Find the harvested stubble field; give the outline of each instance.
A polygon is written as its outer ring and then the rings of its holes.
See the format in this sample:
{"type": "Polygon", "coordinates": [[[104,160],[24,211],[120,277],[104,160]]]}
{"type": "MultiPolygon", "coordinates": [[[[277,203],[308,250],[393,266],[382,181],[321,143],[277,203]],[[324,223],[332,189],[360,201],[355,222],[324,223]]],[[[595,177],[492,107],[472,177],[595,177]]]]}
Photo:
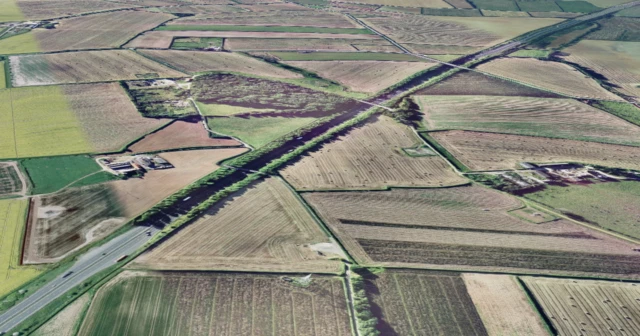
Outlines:
{"type": "Polygon", "coordinates": [[[543,321],[515,277],[506,275],[478,274],[467,273],[462,276],[468,292],[480,316],[489,335],[532,336],[545,336],[549,334],[543,321]]]}
{"type": "Polygon", "coordinates": [[[220,104],[250,108],[259,110],[264,109],[277,110],[277,113],[262,114],[266,116],[321,117],[344,112],[357,105],[358,101],[336,95],[318,91],[287,83],[228,74],[212,74],[197,77],[192,84],[191,90],[194,97],[198,102],[206,104],[220,104]]]}
{"type": "Polygon", "coordinates": [[[408,43],[404,43],[402,45],[416,53],[427,55],[442,54],[456,54],[461,55],[474,53],[481,50],[483,47],[477,47],[463,46],[453,45],[431,44],[408,43]]]}
{"type": "Polygon", "coordinates": [[[21,247],[28,203],[28,200],[0,200],[0,296],[3,296],[15,290],[25,283],[39,275],[43,271],[37,268],[26,266],[22,266],[20,262],[21,247]]]}
{"type": "Polygon", "coordinates": [[[314,251],[313,244],[330,244],[329,238],[307,211],[294,194],[279,178],[269,178],[236,193],[211,208],[200,218],[139,257],[133,262],[132,267],[142,267],[146,269],[193,270],[227,270],[336,273],[340,271],[342,264],[337,260],[330,260],[326,258],[339,255],[321,255],[314,251]]]}
{"type": "Polygon", "coordinates": [[[257,56],[275,58],[281,61],[364,61],[387,61],[410,62],[430,62],[426,60],[412,55],[397,53],[356,52],[310,52],[306,53],[296,52],[278,52],[260,53],[251,53],[257,56]]]}
{"type": "Polygon", "coordinates": [[[281,68],[260,60],[237,53],[194,51],[160,50],[141,50],[140,52],[149,58],[157,60],[187,73],[193,73],[211,71],[242,73],[258,76],[289,79],[296,78],[302,78],[302,75],[281,68]]]}
{"type": "Polygon", "coordinates": [[[559,335],[563,336],[576,335],[635,335],[640,328],[640,286],[635,283],[544,278],[534,277],[524,277],[522,278],[541,306],[545,314],[551,322],[559,335]]]}
{"type": "Polygon", "coordinates": [[[216,138],[211,138],[209,134],[200,121],[186,121],[178,120],[168,126],[148,135],[132,145],[128,147],[128,151],[135,153],[153,152],[184,148],[211,147],[224,147],[241,146],[242,144],[234,139],[216,138]]]}
{"type": "Polygon", "coordinates": [[[587,185],[572,185],[564,187],[550,186],[544,190],[524,196],[530,199],[542,203],[568,215],[596,225],[605,229],[632,237],[640,240],[640,208],[636,205],[640,204],[640,182],[630,181],[622,181],[624,182],[598,183],[587,185]]]}
{"type": "Polygon", "coordinates": [[[314,275],[312,283],[307,287],[300,287],[283,281],[280,276],[230,273],[136,272],[127,271],[122,273],[100,289],[94,299],[78,334],[97,336],[116,334],[121,335],[261,335],[284,336],[306,335],[317,336],[352,336],[342,279],[334,277],[314,275]]]}
{"type": "Polygon", "coordinates": [[[24,185],[21,179],[20,173],[15,162],[0,162],[0,196],[5,196],[9,195],[14,194],[24,193],[26,185],[24,185]]]}
{"type": "Polygon", "coordinates": [[[102,51],[88,51],[30,55],[9,57],[13,76],[13,86],[22,86],[75,83],[114,81],[139,78],[143,76],[150,76],[162,78],[171,77],[186,77],[183,73],[176,71],[142,56],[131,50],[106,50],[102,51]]]}
{"type": "Polygon", "coordinates": [[[541,98],[561,98],[557,94],[537,89],[499,78],[484,75],[479,73],[467,71],[461,71],[442,81],[423,89],[417,91],[414,95],[444,95],[499,96],[540,97],[541,98]]]}
{"type": "Polygon", "coordinates": [[[447,131],[428,133],[455,157],[471,169],[481,171],[519,168],[519,162],[549,163],[560,162],[579,162],[619,168],[640,169],[640,148],[629,146],[618,145],[550,138],[467,131],[447,131]]]}
{"type": "Polygon", "coordinates": [[[66,16],[124,8],[138,7],[134,5],[128,5],[121,2],[118,3],[101,0],[48,0],[44,1],[38,0],[14,0],[18,5],[20,10],[23,15],[23,19],[32,20],[54,18],[66,16]]]}
{"type": "Polygon", "coordinates": [[[627,95],[634,96],[640,99],[640,63],[640,42],[595,41],[584,40],[564,50],[569,55],[564,57],[566,60],[590,69],[606,77],[609,82],[618,86],[617,90],[627,95]]]}
{"type": "Polygon", "coordinates": [[[226,40],[225,48],[236,51],[250,51],[254,50],[261,51],[268,51],[272,50],[279,51],[293,50],[304,51],[363,51],[386,52],[396,52],[400,50],[384,40],[341,39],[323,39],[319,38],[299,39],[286,39],[282,38],[278,39],[244,38],[232,38],[226,40]]]}
{"type": "Polygon", "coordinates": [[[532,271],[555,274],[603,274],[610,273],[631,278],[640,278],[638,267],[640,257],[632,250],[638,246],[596,231],[592,231],[566,220],[557,220],[539,224],[527,221],[509,213],[509,210],[523,206],[515,198],[493,190],[477,186],[462,187],[430,189],[394,189],[390,191],[362,192],[328,192],[304,193],[303,196],[316,211],[354,258],[363,265],[374,265],[404,267],[441,267],[470,270],[523,272],[532,271]]]}
{"type": "Polygon", "coordinates": [[[282,44],[282,41],[304,39],[302,40],[312,39],[325,40],[329,43],[334,40],[358,40],[361,44],[363,39],[365,42],[374,41],[389,43],[376,35],[368,34],[345,34],[311,33],[279,32],[248,32],[226,31],[150,31],[141,35],[125,45],[128,48],[138,48],[169,49],[174,37],[213,37],[226,38],[225,49],[233,49],[228,43],[232,41],[248,39],[265,40],[264,44],[278,43],[282,44]],[[280,41],[273,40],[278,38],[280,41]]]}
{"type": "Polygon", "coordinates": [[[162,12],[176,14],[182,14],[209,15],[223,13],[228,13],[243,12],[243,9],[235,5],[189,5],[182,2],[179,6],[157,7],[149,8],[148,11],[158,12],[162,12]]]}
{"type": "Polygon", "coordinates": [[[67,189],[60,193],[48,195],[35,199],[31,211],[31,222],[26,243],[24,259],[25,263],[53,262],[65,256],[68,252],[101,238],[116,230],[128,219],[133,218],[182,188],[217,169],[217,162],[245,152],[245,148],[234,148],[230,149],[215,149],[169,152],[160,155],[175,166],[171,169],[148,171],[143,178],[135,178],[113,181],[89,187],[67,189]]]}
{"type": "Polygon", "coordinates": [[[416,62],[376,61],[292,61],[284,63],[300,68],[314,72],[324,78],[336,81],[353,91],[372,93],[378,92],[399,82],[413,75],[418,72],[425,70],[437,64],[436,63],[416,62]]]}
{"type": "Polygon", "coordinates": [[[382,189],[390,186],[425,187],[439,187],[467,183],[466,179],[460,176],[439,156],[410,157],[403,152],[402,148],[412,148],[423,144],[408,127],[400,124],[385,116],[375,117],[364,125],[355,128],[315,150],[281,171],[282,176],[298,190],[374,189],[382,189]]]}
{"type": "Polygon", "coordinates": [[[406,16],[399,20],[395,16],[385,17],[363,18],[362,20],[398,42],[403,43],[412,43],[436,45],[449,45],[473,47],[484,47],[496,44],[533,30],[560,22],[556,19],[542,19],[495,17],[434,17],[406,16]]]}
{"type": "Polygon", "coordinates": [[[580,98],[612,100],[620,100],[622,99],[600,86],[596,81],[570,66],[559,62],[544,61],[535,59],[515,58],[501,58],[479,65],[478,70],[538,87],[556,92],[565,95],[580,98]]]}
{"type": "Polygon", "coordinates": [[[242,25],[219,25],[210,24],[206,25],[171,25],[161,26],[154,30],[163,31],[213,31],[236,32],[273,32],[296,33],[341,34],[367,34],[372,35],[372,32],[363,28],[336,28],[314,27],[286,26],[264,26],[242,25]]]}
{"type": "Polygon", "coordinates": [[[37,29],[33,31],[43,52],[65,50],[98,49],[116,48],[125,43],[143,31],[149,30],[174,17],[168,14],[154,13],[142,11],[118,11],[112,12],[82,16],[61,20],[55,29],[37,29]]]}
{"type": "Polygon", "coordinates": [[[450,272],[446,273],[418,271],[385,270],[382,274],[365,276],[365,289],[375,315],[378,317],[377,329],[384,335],[441,335],[454,336],[487,335],[487,331],[484,326],[465,287],[465,283],[459,274],[450,272]]]}
{"type": "Polygon", "coordinates": [[[103,83],[99,84],[86,84],[61,86],[71,109],[75,114],[83,132],[94,152],[104,152],[117,151],[136,139],[168,123],[169,119],[154,119],[142,117],[123,88],[117,83],[103,83]]]}
{"type": "Polygon", "coordinates": [[[240,13],[229,13],[214,15],[208,15],[205,17],[188,17],[172,21],[167,25],[234,25],[257,26],[287,26],[310,27],[343,28],[362,28],[341,14],[318,11],[268,11],[270,12],[240,13]]]}
{"type": "Polygon", "coordinates": [[[514,97],[477,96],[416,96],[415,101],[420,105],[424,115],[425,124],[429,130],[447,130],[451,129],[481,131],[538,136],[631,145],[640,145],[640,128],[619,118],[583,103],[570,99],[553,99],[514,97]]]}
{"type": "Polygon", "coordinates": [[[53,335],[60,336],[76,336],[76,329],[81,321],[80,320],[83,316],[85,311],[90,303],[91,297],[89,293],[86,293],[67,306],[48,321],[31,334],[33,336],[49,336],[53,335]]]}
{"type": "Polygon", "coordinates": [[[7,142],[0,156],[9,157],[24,157],[114,151],[119,150],[132,141],[166,124],[168,120],[142,118],[121,86],[116,83],[107,83],[24,88],[16,88],[0,92],[0,96],[6,96],[8,104],[2,112],[7,117],[7,142]]]}

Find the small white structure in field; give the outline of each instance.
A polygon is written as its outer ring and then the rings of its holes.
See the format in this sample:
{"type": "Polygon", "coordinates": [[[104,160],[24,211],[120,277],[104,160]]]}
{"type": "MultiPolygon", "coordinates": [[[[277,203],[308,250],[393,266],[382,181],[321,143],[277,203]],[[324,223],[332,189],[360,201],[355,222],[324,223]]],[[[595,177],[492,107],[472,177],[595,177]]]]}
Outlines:
{"type": "Polygon", "coordinates": [[[302,277],[296,279],[296,282],[301,285],[304,286],[308,286],[311,282],[311,275],[313,274],[309,274],[309,275],[302,277]]]}

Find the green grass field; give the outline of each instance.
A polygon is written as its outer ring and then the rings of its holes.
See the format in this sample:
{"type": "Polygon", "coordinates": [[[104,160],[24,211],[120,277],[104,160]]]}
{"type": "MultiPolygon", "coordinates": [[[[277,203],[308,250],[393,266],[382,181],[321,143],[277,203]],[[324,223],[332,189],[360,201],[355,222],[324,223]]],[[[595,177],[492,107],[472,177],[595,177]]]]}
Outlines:
{"type": "Polygon", "coordinates": [[[40,274],[42,271],[35,267],[30,267],[20,266],[21,243],[25,225],[28,200],[17,200],[0,200],[0,297],[18,289],[20,286],[34,278],[40,274]]]}
{"type": "Polygon", "coordinates": [[[70,107],[61,88],[56,86],[17,88],[0,91],[0,127],[3,141],[0,145],[0,158],[21,158],[70,154],[88,153],[92,151],[92,147],[85,137],[78,119],[70,107]]]}
{"type": "Polygon", "coordinates": [[[544,190],[524,196],[527,198],[546,205],[566,214],[571,214],[583,217],[587,221],[595,224],[603,228],[635,238],[640,238],[640,191],[640,182],[626,181],[622,182],[599,183],[588,185],[573,185],[565,187],[555,186],[549,186],[544,190]]]}
{"type": "Polygon", "coordinates": [[[554,11],[561,12],[562,10],[556,3],[555,1],[551,0],[517,0],[517,4],[522,11],[543,12],[547,12],[554,11]]]}
{"type": "Polygon", "coordinates": [[[465,9],[443,8],[421,8],[421,15],[440,16],[445,16],[468,17],[478,17],[483,16],[481,12],[477,9],[465,9]]]}
{"type": "Polygon", "coordinates": [[[260,147],[286,134],[302,127],[314,121],[316,118],[290,118],[278,117],[246,118],[231,117],[227,118],[208,118],[209,127],[215,132],[219,132],[223,134],[235,136],[255,147],[260,147]]]}
{"type": "Polygon", "coordinates": [[[512,0],[469,0],[474,6],[480,9],[490,10],[507,11],[518,11],[519,9],[515,2],[512,0]]]}
{"type": "Polygon", "coordinates": [[[206,116],[230,116],[238,114],[242,114],[254,112],[277,112],[276,110],[266,109],[259,109],[228,105],[220,104],[207,104],[200,102],[196,102],[197,105],[201,113],[206,116]]]}
{"type": "Polygon", "coordinates": [[[311,27],[287,26],[252,26],[230,25],[169,25],[156,28],[155,30],[166,31],[229,31],[252,32],[278,32],[301,33],[317,33],[340,34],[373,34],[372,32],[366,29],[356,28],[333,28],[311,27]]]}
{"type": "Polygon", "coordinates": [[[536,50],[522,49],[508,55],[511,57],[533,58],[543,59],[547,59],[553,51],[549,50],[536,50]]]}
{"type": "Polygon", "coordinates": [[[17,35],[8,38],[0,39],[0,54],[8,55],[15,54],[32,53],[40,51],[39,43],[37,41],[33,33],[31,32],[17,35]]]}
{"type": "Polygon", "coordinates": [[[113,179],[113,175],[105,172],[101,172],[101,168],[91,157],[85,156],[59,156],[54,157],[25,159],[21,161],[22,166],[24,167],[33,185],[32,194],[41,194],[54,192],[85,176],[98,172],[101,173],[96,174],[74,183],[75,187],[103,182],[113,179]]]}
{"type": "Polygon", "coordinates": [[[636,125],[640,126],[640,109],[631,104],[627,103],[619,102],[603,101],[599,101],[594,104],[594,106],[626,120],[636,125]]]}
{"type": "Polygon", "coordinates": [[[351,61],[366,61],[370,60],[383,61],[404,61],[429,62],[429,61],[410,55],[404,54],[369,52],[313,52],[309,53],[291,52],[270,52],[270,54],[283,61],[351,61]]]}
{"type": "Polygon", "coordinates": [[[23,21],[24,17],[16,1],[14,0],[0,0],[0,22],[23,21]]]}
{"type": "Polygon", "coordinates": [[[5,63],[4,61],[0,61],[0,89],[2,89],[6,88],[6,80],[5,67],[5,63]]]}
{"type": "Polygon", "coordinates": [[[210,47],[222,47],[223,42],[223,38],[207,37],[186,37],[182,38],[175,38],[171,45],[171,49],[183,50],[198,49],[204,49],[210,47]]]}
{"type": "Polygon", "coordinates": [[[556,1],[563,11],[567,12],[588,13],[597,11],[602,10],[602,8],[595,6],[591,3],[586,1],[556,1]]]}

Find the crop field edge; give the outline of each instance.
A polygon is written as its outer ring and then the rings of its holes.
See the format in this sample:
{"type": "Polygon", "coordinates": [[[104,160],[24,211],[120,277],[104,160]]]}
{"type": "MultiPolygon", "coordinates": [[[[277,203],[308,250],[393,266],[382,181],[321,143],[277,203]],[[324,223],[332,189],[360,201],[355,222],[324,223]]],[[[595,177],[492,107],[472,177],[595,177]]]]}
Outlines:
{"type": "Polygon", "coordinates": [[[558,333],[551,321],[545,313],[540,303],[533,293],[520,276],[514,276],[517,284],[527,298],[527,302],[531,305],[536,314],[543,322],[545,329],[549,335],[558,335],[558,333]]]}

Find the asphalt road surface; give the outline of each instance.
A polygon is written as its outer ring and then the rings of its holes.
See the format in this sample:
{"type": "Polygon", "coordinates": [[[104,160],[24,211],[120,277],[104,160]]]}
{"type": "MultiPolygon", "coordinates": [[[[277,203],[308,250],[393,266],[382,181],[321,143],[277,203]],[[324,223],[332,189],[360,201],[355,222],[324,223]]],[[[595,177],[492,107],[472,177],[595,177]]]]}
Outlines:
{"type": "Polygon", "coordinates": [[[92,276],[113,265],[120,256],[131,254],[146,243],[153,235],[159,231],[157,228],[143,227],[134,227],[123,234],[100,246],[92,249],[80,257],[76,263],[64,273],[42,287],[5,312],[0,317],[0,333],[7,332],[53,301],[92,276]],[[151,235],[146,234],[150,229],[151,235]]]}

